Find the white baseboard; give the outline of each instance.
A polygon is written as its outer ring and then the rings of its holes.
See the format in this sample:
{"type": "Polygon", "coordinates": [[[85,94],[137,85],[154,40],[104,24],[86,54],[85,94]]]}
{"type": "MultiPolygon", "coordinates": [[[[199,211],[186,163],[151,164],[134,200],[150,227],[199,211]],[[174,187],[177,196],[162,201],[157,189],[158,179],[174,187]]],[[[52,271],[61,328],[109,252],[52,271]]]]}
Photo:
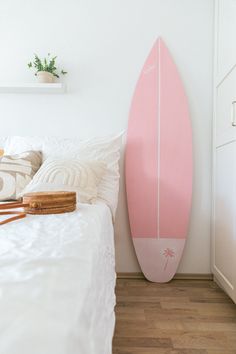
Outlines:
{"type": "MultiPolygon", "coordinates": [[[[176,273],[176,276],[175,274],[174,279],[183,280],[213,280],[213,274],[191,273],[176,273]]],[[[118,272],[117,274],[117,278],[120,279],[145,279],[143,273],[139,272],[118,272]]]]}

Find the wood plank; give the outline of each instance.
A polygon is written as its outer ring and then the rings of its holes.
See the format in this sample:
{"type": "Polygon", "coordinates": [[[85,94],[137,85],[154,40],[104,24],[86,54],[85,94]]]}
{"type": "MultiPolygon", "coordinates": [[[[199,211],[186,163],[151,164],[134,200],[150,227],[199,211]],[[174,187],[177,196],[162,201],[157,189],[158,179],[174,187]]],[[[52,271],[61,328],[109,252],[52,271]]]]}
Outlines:
{"type": "MultiPolygon", "coordinates": [[[[176,349],[164,348],[166,349],[160,348],[141,348],[135,347],[131,348],[129,347],[125,347],[123,348],[115,348],[113,352],[113,354],[207,354],[209,353],[205,350],[194,349],[192,350],[186,349],[180,348],[182,349],[176,349]]],[[[228,352],[224,352],[224,354],[235,354],[235,352],[230,352],[226,351],[228,352]]],[[[223,354],[219,352],[218,353],[214,353],[217,354],[223,354]]],[[[213,351],[211,354],[214,354],[213,351]]]]}
{"type": "Polygon", "coordinates": [[[172,343],[170,339],[163,338],[149,337],[150,338],[142,337],[115,337],[114,340],[114,346],[125,347],[133,347],[135,346],[139,348],[173,348],[172,343]]]}

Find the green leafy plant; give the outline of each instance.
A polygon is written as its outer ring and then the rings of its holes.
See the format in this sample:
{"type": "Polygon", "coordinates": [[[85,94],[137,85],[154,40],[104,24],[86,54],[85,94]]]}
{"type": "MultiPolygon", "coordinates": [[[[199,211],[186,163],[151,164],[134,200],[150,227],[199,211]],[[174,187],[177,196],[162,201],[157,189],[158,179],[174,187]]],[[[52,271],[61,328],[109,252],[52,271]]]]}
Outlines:
{"type": "MultiPolygon", "coordinates": [[[[49,52],[47,58],[40,59],[38,55],[36,54],[34,54],[34,59],[33,61],[28,63],[28,66],[30,69],[34,67],[36,69],[36,73],[35,74],[37,77],[37,73],[41,71],[45,71],[50,73],[54,76],[58,78],[59,78],[58,70],[56,66],[56,60],[57,56],[51,57],[51,55],[49,52]]],[[[68,73],[67,72],[61,69],[60,74],[64,75],[68,73]]]]}

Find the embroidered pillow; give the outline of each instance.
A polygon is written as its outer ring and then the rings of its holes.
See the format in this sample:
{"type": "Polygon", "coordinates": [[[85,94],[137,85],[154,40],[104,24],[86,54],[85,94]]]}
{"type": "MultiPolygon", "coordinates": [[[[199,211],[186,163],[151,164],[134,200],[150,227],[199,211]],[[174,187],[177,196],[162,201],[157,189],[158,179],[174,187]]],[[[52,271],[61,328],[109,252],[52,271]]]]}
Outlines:
{"type": "Polygon", "coordinates": [[[55,158],[49,157],[44,162],[41,167],[32,180],[22,193],[22,195],[29,192],[54,191],[75,191],[77,194],[77,200],[86,203],[90,203],[96,200],[98,191],[97,187],[103,176],[106,170],[106,166],[103,162],[97,161],[82,160],[73,158],[55,158]]]}
{"type": "Polygon", "coordinates": [[[28,151],[23,153],[15,155],[3,155],[0,159],[0,201],[10,200],[14,200],[18,199],[20,194],[22,191],[32,179],[32,178],[39,168],[42,161],[42,157],[41,152],[37,151],[28,151]]]}

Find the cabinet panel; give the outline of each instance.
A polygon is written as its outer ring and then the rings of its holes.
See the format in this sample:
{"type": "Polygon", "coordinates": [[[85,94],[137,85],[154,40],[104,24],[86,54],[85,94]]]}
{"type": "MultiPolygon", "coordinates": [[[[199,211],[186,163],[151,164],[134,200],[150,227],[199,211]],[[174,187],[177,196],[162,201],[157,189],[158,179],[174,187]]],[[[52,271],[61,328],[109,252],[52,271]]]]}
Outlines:
{"type": "Polygon", "coordinates": [[[214,269],[218,278],[230,296],[233,298],[235,297],[234,291],[235,281],[235,258],[236,251],[235,232],[236,206],[235,193],[236,175],[235,170],[236,148],[236,142],[233,142],[217,149],[216,152],[215,187],[215,213],[214,262],[214,269]]]}
{"type": "Polygon", "coordinates": [[[236,31],[236,0],[215,0],[215,50],[214,102],[213,153],[213,204],[212,253],[212,270],[217,281],[225,290],[235,303],[236,301],[236,125],[236,102],[233,104],[236,99],[236,48],[233,38],[236,31]]]}
{"type": "Polygon", "coordinates": [[[233,44],[234,40],[234,36],[236,32],[236,0],[218,0],[218,37],[217,35],[218,42],[218,53],[217,70],[217,74],[220,79],[235,65],[236,61],[236,46],[233,44]]]}
{"type": "Polygon", "coordinates": [[[236,103],[233,102],[236,100],[236,67],[216,89],[216,146],[224,144],[232,140],[236,139],[236,126],[232,126],[233,112],[236,125],[236,103]],[[235,109],[235,112],[232,110],[235,109]]]}

